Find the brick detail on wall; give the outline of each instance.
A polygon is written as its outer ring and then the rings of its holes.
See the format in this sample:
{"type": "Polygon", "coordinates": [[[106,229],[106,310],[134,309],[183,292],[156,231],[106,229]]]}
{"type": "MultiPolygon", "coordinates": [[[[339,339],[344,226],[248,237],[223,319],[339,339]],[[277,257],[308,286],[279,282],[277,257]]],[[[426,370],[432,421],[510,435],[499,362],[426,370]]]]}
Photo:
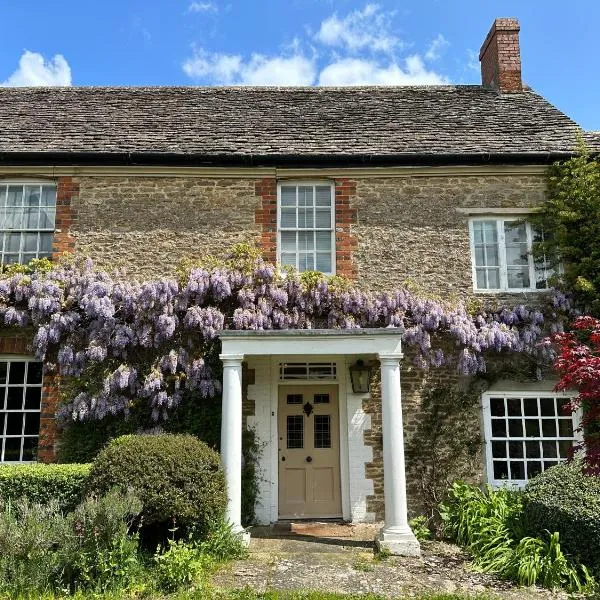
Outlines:
{"type": "Polygon", "coordinates": [[[335,228],[336,250],[336,274],[348,278],[355,279],[358,274],[357,266],[354,257],[354,253],[358,247],[358,241],[352,230],[352,226],[357,223],[357,209],[352,205],[352,201],[356,196],[356,181],[348,179],[335,179],[335,228]]]}
{"type": "Polygon", "coordinates": [[[71,177],[59,177],[57,181],[57,195],[55,232],[53,241],[52,254],[53,260],[58,259],[61,255],[75,250],[75,240],[71,233],[71,228],[77,215],[73,205],[76,198],[79,194],[79,184],[71,177]]]}
{"type": "MultiPolygon", "coordinates": [[[[357,277],[357,269],[353,254],[358,246],[357,238],[353,233],[351,228],[357,221],[357,211],[352,205],[352,201],[356,194],[356,182],[348,179],[335,179],[335,229],[336,251],[336,274],[353,279],[357,277]]],[[[270,177],[255,181],[255,193],[260,199],[260,204],[255,213],[255,223],[261,227],[260,246],[266,259],[272,262],[276,262],[277,238],[277,179],[270,177]]]]}
{"type": "Polygon", "coordinates": [[[277,241],[277,182],[275,177],[268,177],[255,181],[255,193],[260,199],[260,203],[255,212],[255,223],[260,227],[261,232],[259,244],[265,259],[273,263],[276,263],[277,241]]]}
{"type": "MultiPolygon", "coordinates": [[[[41,402],[40,436],[38,450],[38,457],[41,462],[53,462],[55,458],[55,448],[57,432],[55,416],[59,395],[58,380],[56,376],[44,374],[41,402]]],[[[31,356],[29,346],[30,340],[28,336],[3,332],[0,338],[0,354],[31,356]]]]}

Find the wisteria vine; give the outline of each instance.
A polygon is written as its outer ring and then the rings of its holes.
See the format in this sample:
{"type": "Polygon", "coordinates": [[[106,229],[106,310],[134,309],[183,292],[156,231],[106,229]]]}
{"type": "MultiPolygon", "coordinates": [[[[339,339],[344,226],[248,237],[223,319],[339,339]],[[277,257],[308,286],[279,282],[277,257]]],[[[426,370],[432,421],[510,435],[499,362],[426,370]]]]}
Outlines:
{"type": "Polygon", "coordinates": [[[182,280],[162,279],[140,283],[118,274],[95,269],[90,260],[76,261],[26,273],[19,273],[0,277],[0,318],[6,326],[32,329],[32,352],[51,370],[82,384],[81,389],[59,407],[59,417],[65,420],[103,419],[106,415],[127,414],[136,403],[147,402],[155,420],[168,418],[169,410],[178,405],[185,390],[197,390],[203,398],[220,393],[220,383],[213,367],[219,345],[219,332],[225,329],[277,329],[394,327],[401,332],[404,344],[414,349],[415,363],[424,368],[446,365],[467,376],[486,371],[486,353],[510,351],[532,353],[549,364],[554,358],[551,345],[540,343],[546,334],[563,330],[561,324],[571,310],[567,298],[556,292],[547,309],[520,307],[471,314],[462,303],[450,307],[439,301],[421,298],[405,288],[389,293],[370,293],[325,277],[288,273],[282,276],[274,266],[257,258],[250,267],[221,266],[191,268],[182,280]]]}

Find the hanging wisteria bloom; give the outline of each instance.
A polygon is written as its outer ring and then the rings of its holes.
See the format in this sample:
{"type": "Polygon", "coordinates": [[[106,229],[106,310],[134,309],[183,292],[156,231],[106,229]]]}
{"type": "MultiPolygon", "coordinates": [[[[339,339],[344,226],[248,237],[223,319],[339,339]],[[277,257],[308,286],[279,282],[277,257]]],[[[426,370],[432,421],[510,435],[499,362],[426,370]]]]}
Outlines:
{"type": "Polygon", "coordinates": [[[0,316],[5,326],[31,330],[34,356],[55,367],[61,376],[71,377],[73,390],[81,377],[82,388],[58,410],[64,420],[101,419],[108,415],[127,414],[135,406],[145,402],[155,419],[163,419],[181,401],[183,390],[196,391],[204,398],[220,394],[220,383],[214,368],[219,349],[219,333],[225,329],[263,330],[268,329],[396,327],[419,368],[451,368],[466,376],[485,372],[488,353],[523,352],[534,355],[537,360],[553,361],[552,347],[540,343],[546,333],[561,331],[563,322],[573,315],[568,298],[558,292],[549,299],[547,313],[521,305],[490,312],[469,313],[463,304],[453,305],[419,297],[405,288],[391,293],[371,293],[317,274],[278,273],[274,266],[261,260],[241,257],[245,267],[227,266],[191,269],[180,282],[168,278],[140,283],[126,279],[121,273],[110,274],[94,268],[90,260],[77,261],[25,274],[4,275],[0,280],[0,316]]]}

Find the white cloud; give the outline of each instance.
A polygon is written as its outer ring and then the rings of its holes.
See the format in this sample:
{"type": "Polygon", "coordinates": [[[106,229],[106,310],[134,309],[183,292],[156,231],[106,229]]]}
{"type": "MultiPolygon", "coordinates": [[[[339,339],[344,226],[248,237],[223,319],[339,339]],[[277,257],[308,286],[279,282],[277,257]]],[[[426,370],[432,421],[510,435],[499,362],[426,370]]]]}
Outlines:
{"type": "Polygon", "coordinates": [[[380,7],[376,4],[366,4],[363,10],[356,10],[341,19],[335,14],[322,21],[319,30],[315,36],[315,40],[327,46],[344,48],[352,52],[363,50],[390,52],[401,46],[400,39],[391,33],[390,28],[392,13],[380,11],[380,7]]]}
{"type": "Polygon", "coordinates": [[[426,60],[431,61],[438,60],[450,44],[446,38],[440,33],[433,39],[428,48],[424,56],[426,60]]]}
{"type": "Polygon", "coordinates": [[[320,72],[318,84],[322,86],[386,85],[436,85],[448,83],[446,78],[432,71],[426,69],[422,60],[419,56],[413,55],[404,60],[404,68],[393,62],[383,65],[371,60],[355,58],[347,58],[341,59],[328,65],[320,72]]]}
{"type": "Polygon", "coordinates": [[[41,54],[32,52],[26,50],[20,58],[17,70],[5,81],[0,85],[20,87],[27,86],[70,86],[72,82],[70,66],[62,55],[58,54],[46,61],[41,54]]]}
{"type": "Polygon", "coordinates": [[[316,75],[314,61],[300,54],[296,54],[289,56],[275,56],[269,57],[259,54],[253,54],[247,61],[238,55],[230,55],[218,53],[210,53],[202,49],[196,49],[193,56],[184,62],[183,69],[188,76],[195,79],[204,80],[223,85],[278,85],[285,86],[313,84],[316,75]]]}
{"type": "Polygon", "coordinates": [[[218,12],[218,6],[213,2],[201,2],[195,1],[190,3],[188,10],[191,12],[214,12],[214,13],[218,12]]]}
{"type": "Polygon", "coordinates": [[[480,70],[479,53],[471,49],[467,49],[467,61],[465,66],[466,70],[477,72],[481,71],[480,70]]]}

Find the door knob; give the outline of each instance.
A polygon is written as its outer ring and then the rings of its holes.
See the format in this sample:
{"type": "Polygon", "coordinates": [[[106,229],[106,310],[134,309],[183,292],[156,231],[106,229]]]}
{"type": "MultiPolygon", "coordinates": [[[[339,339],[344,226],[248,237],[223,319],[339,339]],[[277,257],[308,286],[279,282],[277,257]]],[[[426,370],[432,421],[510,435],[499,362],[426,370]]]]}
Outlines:
{"type": "Polygon", "coordinates": [[[283,455],[281,459],[283,463],[286,459],[285,456],[284,457],[283,455]]]}
{"type": "Polygon", "coordinates": [[[310,463],[313,460],[311,456],[307,456],[309,457],[306,457],[306,462],[310,463]]]}

